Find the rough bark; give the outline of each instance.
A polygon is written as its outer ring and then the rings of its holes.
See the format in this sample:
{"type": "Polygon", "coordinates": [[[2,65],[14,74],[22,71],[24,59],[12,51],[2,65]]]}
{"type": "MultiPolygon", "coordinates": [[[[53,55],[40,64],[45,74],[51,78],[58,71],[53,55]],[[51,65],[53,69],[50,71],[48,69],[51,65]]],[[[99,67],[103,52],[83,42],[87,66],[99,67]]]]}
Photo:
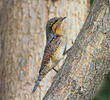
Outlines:
{"type": "Polygon", "coordinates": [[[86,21],[83,27],[78,35],[77,39],[76,39],[74,44],[71,48],[67,53],[67,57],[64,64],[62,68],[58,73],[55,78],[53,83],[43,99],[44,100],[92,100],[98,89],[103,81],[104,77],[105,74],[109,71],[110,67],[110,1],[108,0],[94,0],[94,2],[86,21]]]}
{"type": "Polygon", "coordinates": [[[59,17],[60,16],[67,16],[67,18],[63,24],[63,29],[67,36],[68,42],[68,48],[72,45],[72,41],[74,42],[75,39],[86,18],[89,7],[89,0],[1,0],[0,3],[0,100],[41,100],[41,99],[44,95],[51,84],[52,82],[52,78],[55,74],[55,72],[54,71],[50,72],[42,82],[34,95],[31,94],[33,88],[35,84],[35,81],[37,78],[40,67],[40,63],[43,55],[43,53],[45,42],[45,27],[47,20],[55,16],[59,17]]]}

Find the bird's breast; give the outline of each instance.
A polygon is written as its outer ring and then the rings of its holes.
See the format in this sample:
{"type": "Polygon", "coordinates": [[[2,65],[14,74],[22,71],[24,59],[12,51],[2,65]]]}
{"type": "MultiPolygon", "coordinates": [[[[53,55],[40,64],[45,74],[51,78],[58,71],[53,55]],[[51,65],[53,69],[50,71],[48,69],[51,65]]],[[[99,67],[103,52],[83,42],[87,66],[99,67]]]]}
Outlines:
{"type": "Polygon", "coordinates": [[[56,50],[53,57],[53,60],[58,61],[62,59],[63,58],[63,54],[65,50],[66,46],[66,41],[64,39],[60,39],[61,43],[60,41],[60,44],[56,50]]]}

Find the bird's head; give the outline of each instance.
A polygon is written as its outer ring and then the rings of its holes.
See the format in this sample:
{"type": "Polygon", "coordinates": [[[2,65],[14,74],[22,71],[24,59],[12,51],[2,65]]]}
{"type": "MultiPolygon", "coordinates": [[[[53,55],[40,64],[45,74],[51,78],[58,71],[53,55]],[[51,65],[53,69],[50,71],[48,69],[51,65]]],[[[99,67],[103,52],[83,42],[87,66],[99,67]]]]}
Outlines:
{"type": "Polygon", "coordinates": [[[55,35],[59,34],[58,35],[62,34],[61,25],[62,21],[67,17],[53,17],[55,18],[51,18],[47,23],[46,27],[46,31],[47,35],[50,33],[57,34],[55,35]]]}

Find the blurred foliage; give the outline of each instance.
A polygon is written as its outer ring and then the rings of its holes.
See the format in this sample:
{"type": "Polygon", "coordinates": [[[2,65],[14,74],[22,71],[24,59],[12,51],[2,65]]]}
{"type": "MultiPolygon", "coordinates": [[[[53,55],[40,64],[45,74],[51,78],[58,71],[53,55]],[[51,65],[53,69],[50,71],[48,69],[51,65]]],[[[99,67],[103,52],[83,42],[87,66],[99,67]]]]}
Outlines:
{"type": "Polygon", "coordinates": [[[94,99],[95,100],[110,100],[110,71],[105,77],[104,84],[103,82],[102,86],[97,94],[94,99]]]}
{"type": "Polygon", "coordinates": [[[94,0],[90,0],[90,6],[92,6],[94,0]]]}

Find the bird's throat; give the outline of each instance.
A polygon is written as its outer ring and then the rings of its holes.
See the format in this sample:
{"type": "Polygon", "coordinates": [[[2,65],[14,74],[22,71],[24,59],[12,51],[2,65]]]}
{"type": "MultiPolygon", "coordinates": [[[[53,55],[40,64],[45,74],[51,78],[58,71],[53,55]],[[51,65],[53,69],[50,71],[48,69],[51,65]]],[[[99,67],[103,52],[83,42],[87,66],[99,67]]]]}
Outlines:
{"type": "Polygon", "coordinates": [[[62,35],[63,33],[60,27],[60,25],[55,24],[54,26],[53,24],[52,31],[56,34],[62,35]]]}
{"type": "Polygon", "coordinates": [[[64,34],[63,33],[60,27],[57,28],[55,33],[60,35],[64,34]]]}

